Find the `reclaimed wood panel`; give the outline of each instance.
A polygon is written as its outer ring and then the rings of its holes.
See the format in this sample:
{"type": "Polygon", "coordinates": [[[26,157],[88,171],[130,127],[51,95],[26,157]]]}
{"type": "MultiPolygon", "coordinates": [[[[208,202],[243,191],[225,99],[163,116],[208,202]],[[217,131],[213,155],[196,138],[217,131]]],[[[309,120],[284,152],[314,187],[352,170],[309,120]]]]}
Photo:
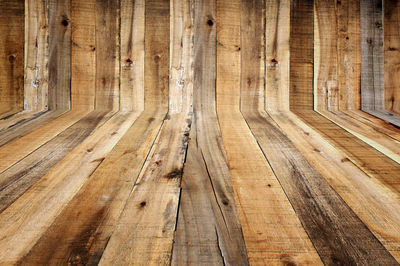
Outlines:
{"type": "Polygon", "coordinates": [[[193,113],[193,119],[187,157],[182,178],[182,189],[175,241],[173,249],[173,265],[193,264],[224,265],[228,264],[247,265],[247,256],[245,250],[245,246],[232,188],[216,112],[216,83],[217,20],[216,7],[217,1],[213,0],[201,1],[193,0],[194,46],[193,113]]]}
{"type": "Polygon", "coordinates": [[[96,49],[95,26],[96,22],[95,17],[96,0],[88,0],[83,2],[78,0],[71,0],[71,19],[70,23],[72,28],[71,39],[72,43],[71,54],[71,105],[72,109],[94,110],[96,80],[96,49]]]}
{"type": "Polygon", "coordinates": [[[120,106],[121,110],[128,111],[142,111],[144,108],[144,86],[143,82],[144,68],[144,32],[145,34],[144,27],[136,27],[136,25],[144,25],[145,13],[144,1],[121,0],[121,26],[120,38],[121,46],[121,59],[120,88],[121,93],[120,106]]]}
{"type": "MultiPolygon", "coordinates": [[[[41,56],[25,55],[36,66],[45,62],[48,72],[39,74],[48,85],[43,108],[39,105],[0,121],[0,264],[47,265],[51,264],[102,265],[118,264],[141,265],[292,265],[352,264],[397,265],[400,257],[400,151],[400,131],[393,125],[361,110],[362,69],[361,57],[363,34],[360,23],[365,11],[358,1],[236,0],[90,0],[83,2],[72,0],[27,0],[26,18],[33,35],[26,35],[29,51],[41,56]]],[[[33,92],[31,103],[36,103],[43,90],[33,92]]],[[[378,114],[388,116],[387,110],[378,114]]]]}
{"type": "Polygon", "coordinates": [[[35,111],[42,111],[48,109],[48,66],[49,50],[48,37],[49,29],[48,6],[48,0],[29,0],[25,2],[25,58],[24,101],[24,110],[35,111]]]}
{"type": "Polygon", "coordinates": [[[25,5],[23,0],[19,0],[17,1],[1,1],[0,6],[0,32],[1,36],[0,41],[0,112],[0,118],[3,118],[23,110],[23,95],[24,91],[23,87],[24,73],[24,24],[25,5]]]}
{"type": "Polygon", "coordinates": [[[363,110],[380,110],[384,109],[384,44],[383,39],[384,35],[383,31],[383,11],[382,0],[377,0],[373,1],[369,0],[360,0],[360,8],[361,16],[360,20],[362,61],[361,88],[361,104],[363,110]]]}
{"type": "Polygon", "coordinates": [[[400,35],[399,31],[400,19],[400,2],[396,0],[383,0],[384,27],[384,86],[385,84],[384,93],[384,106],[386,110],[400,115],[400,90],[399,88],[400,84],[399,80],[400,70],[399,63],[400,65],[400,35]]]}
{"type": "Polygon", "coordinates": [[[58,110],[70,110],[71,78],[71,0],[49,0],[49,57],[48,61],[49,75],[49,79],[48,83],[49,89],[48,101],[49,101],[49,110],[59,109],[58,110]]]}
{"type": "Polygon", "coordinates": [[[119,37],[120,15],[119,0],[96,0],[96,15],[95,13],[96,29],[95,35],[96,41],[96,86],[95,109],[119,109],[119,69],[120,65],[119,58],[119,37]]]}
{"type": "Polygon", "coordinates": [[[262,28],[262,19],[259,19],[262,14],[258,5],[259,1],[248,1],[246,8],[241,8],[248,12],[243,18],[241,23],[242,31],[241,62],[242,66],[241,83],[241,110],[249,126],[258,142],[303,226],[318,253],[325,264],[340,263],[344,264],[365,263],[396,263],[396,261],[386,249],[376,238],[324,178],[307,160],[270,117],[262,111],[263,104],[258,101],[259,95],[262,95],[264,89],[261,76],[265,73],[259,70],[263,60],[261,45],[263,35],[255,33],[262,28]],[[351,232],[344,228],[350,228],[355,231],[351,232]],[[343,223],[339,226],[333,226],[338,223],[343,223]],[[356,246],[355,243],[364,243],[356,246]]]}

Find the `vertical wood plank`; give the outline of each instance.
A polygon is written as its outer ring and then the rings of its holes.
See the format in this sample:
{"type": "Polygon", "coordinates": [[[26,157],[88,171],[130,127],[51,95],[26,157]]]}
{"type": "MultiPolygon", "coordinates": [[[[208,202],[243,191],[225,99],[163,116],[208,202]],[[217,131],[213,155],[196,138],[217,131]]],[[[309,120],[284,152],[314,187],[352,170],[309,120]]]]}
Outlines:
{"type": "Polygon", "coordinates": [[[0,118],[7,116],[22,110],[23,108],[24,58],[24,16],[25,0],[5,0],[0,2],[0,74],[0,118]]]}
{"type": "Polygon", "coordinates": [[[76,0],[71,0],[71,16],[72,32],[71,77],[71,101],[72,109],[79,109],[94,110],[96,78],[96,49],[95,26],[95,20],[96,0],[88,0],[84,1],[76,0]]]}
{"type": "Polygon", "coordinates": [[[337,44],[337,35],[338,37],[336,18],[336,2],[328,0],[316,0],[314,3],[314,109],[319,110],[326,110],[337,111],[339,106],[338,71],[337,44]]]}
{"type": "Polygon", "coordinates": [[[400,1],[396,0],[384,0],[384,71],[385,75],[384,82],[385,87],[384,100],[384,108],[388,111],[400,114],[400,34],[399,30],[400,24],[400,1]]]}
{"type": "Polygon", "coordinates": [[[384,60],[383,29],[383,19],[382,0],[360,0],[360,19],[361,41],[361,52],[362,56],[361,67],[361,106],[362,110],[384,110],[384,60]]]}
{"type": "Polygon", "coordinates": [[[314,35],[313,0],[295,0],[292,2],[291,13],[290,44],[290,109],[313,109],[313,81],[314,67],[313,63],[314,57],[314,35]]]}
{"type": "Polygon", "coordinates": [[[290,3],[284,1],[266,0],[266,17],[265,30],[267,38],[265,38],[266,54],[266,110],[271,111],[284,110],[289,108],[289,63],[290,53],[289,47],[290,33],[290,11],[290,3]]]}
{"type": "Polygon", "coordinates": [[[49,90],[48,94],[49,108],[51,110],[70,110],[71,84],[71,0],[49,0],[49,71],[49,90]]]}
{"type": "Polygon", "coordinates": [[[24,83],[24,109],[30,111],[42,111],[48,109],[48,57],[49,53],[48,40],[48,0],[26,0],[25,5],[25,66],[24,70],[25,74],[24,83]]]}
{"type": "Polygon", "coordinates": [[[173,265],[191,264],[222,265],[248,265],[245,246],[238,215],[221,135],[216,112],[216,50],[217,41],[216,36],[218,25],[216,14],[217,0],[193,0],[194,22],[194,63],[193,104],[194,120],[192,126],[187,156],[182,181],[182,190],[177,228],[173,252],[173,265]]]}
{"type": "Polygon", "coordinates": [[[96,85],[95,108],[98,109],[118,110],[119,108],[119,56],[119,43],[120,7],[119,0],[96,0],[96,81],[96,85]]]}
{"type": "Polygon", "coordinates": [[[361,63],[360,30],[360,1],[346,0],[341,0],[336,3],[337,38],[338,87],[338,102],[340,110],[360,110],[360,95],[361,63]]]}
{"type": "MultiPolygon", "coordinates": [[[[151,123],[163,124],[155,144],[149,153],[139,177],[132,190],[121,214],[116,229],[113,233],[101,259],[100,265],[121,264],[143,264],[165,265],[170,262],[173,237],[176,219],[176,212],[179,199],[179,183],[182,165],[182,157],[185,153],[181,143],[187,129],[186,121],[164,115],[168,107],[169,40],[170,35],[169,28],[170,4],[168,0],[146,0],[145,5],[145,99],[144,122],[151,123]],[[164,122],[159,118],[161,114],[164,118],[164,122]]],[[[135,134],[133,130],[130,134],[135,134]]]]}
{"type": "Polygon", "coordinates": [[[143,77],[144,67],[144,27],[135,26],[144,24],[145,16],[145,11],[144,0],[121,0],[121,51],[120,96],[121,111],[143,111],[144,107],[144,80],[140,77],[143,77]]]}

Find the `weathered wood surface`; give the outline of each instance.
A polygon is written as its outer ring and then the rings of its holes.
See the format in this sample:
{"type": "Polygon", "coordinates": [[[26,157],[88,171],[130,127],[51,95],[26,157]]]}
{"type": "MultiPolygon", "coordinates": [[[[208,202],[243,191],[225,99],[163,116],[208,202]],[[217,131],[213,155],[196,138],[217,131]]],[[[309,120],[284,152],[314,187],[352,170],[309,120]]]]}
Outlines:
{"type": "Polygon", "coordinates": [[[49,0],[49,79],[48,83],[49,89],[48,102],[50,110],[58,109],[65,110],[70,110],[71,80],[71,0],[49,0]]]}
{"type": "Polygon", "coordinates": [[[362,70],[361,79],[361,103],[362,109],[366,111],[371,110],[384,110],[384,44],[383,39],[384,35],[383,20],[383,9],[382,0],[377,0],[373,1],[367,0],[360,0],[360,14],[361,48],[362,57],[361,66],[362,70]]]}
{"type": "Polygon", "coordinates": [[[193,116],[194,121],[192,125],[187,157],[182,178],[182,189],[172,261],[174,265],[196,264],[217,265],[247,265],[248,263],[244,241],[231,183],[216,112],[216,67],[217,35],[217,12],[216,7],[217,1],[213,0],[201,1],[193,0],[194,45],[193,116]]]}
{"type": "MultiPolygon", "coordinates": [[[[248,15],[239,1],[218,1],[217,14],[217,23],[219,30],[217,36],[218,40],[217,59],[217,99],[218,115],[221,127],[222,136],[238,209],[250,265],[305,264],[321,264],[319,257],[295,213],[291,208],[288,200],[268,162],[240,112],[241,63],[240,56],[246,42],[241,45],[240,36],[241,12],[244,18],[248,15]],[[279,221],[285,220],[284,224],[279,221]]],[[[285,18],[289,20],[290,6],[290,1],[267,1],[266,6],[266,13],[270,23],[266,23],[266,33],[274,31],[277,23],[283,22],[285,18]]],[[[269,50],[267,58],[274,59],[281,64],[285,60],[277,55],[283,51],[278,51],[278,45],[269,50]]],[[[285,32],[284,28],[272,36],[271,43],[276,41],[283,45],[285,32]]],[[[274,86],[280,86],[279,81],[271,72],[266,75],[274,86]]],[[[280,88],[270,88],[274,94],[281,94],[280,88]]],[[[282,24],[287,33],[290,25],[282,24]]],[[[282,103],[272,101],[274,105],[283,105],[282,103]]],[[[267,66],[269,72],[277,64],[273,66],[267,66]]],[[[269,95],[268,100],[273,98],[273,95],[269,95]]]]}
{"type": "MultiPolygon", "coordinates": [[[[262,50],[263,36],[259,31],[262,27],[262,12],[258,1],[248,1],[242,6],[241,63],[241,109],[245,119],[258,142],[297,215],[320,257],[325,264],[351,264],[360,263],[365,264],[386,263],[391,264],[396,263],[395,259],[366,227],[358,217],[323,177],[306,159],[285,134],[263,110],[264,102],[258,100],[264,89],[262,76],[264,75],[262,50]],[[362,243],[356,247],[355,243],[362,243]]],[[[321,88],[326,96],[323,101],[335,108],[336,104],[330,96],[338,93],[335,84],[323,84],[321,88]]],[[[328,76],[335,72],[328,67],[323,72],[328,76]]],[[[321,50],[324,45],[331,47],[327,44],[321,45],[321,50]]],[[[323,21],[329,22],[329,17],[323,21]]]]}
{"type": "MultiPolygon", "coordinates": [[[[383,7],[385,3],[381,0],[373,1],[366,1],[362,0],[360,3],[360,10],[361,16],[360,20],[362,61],[361,64],[361,109],[366,112],[374,116],[384,120],[396,126],[400,126],[399,116],[391,108],[393,101],[386,99],[395,98],[392,94],[396,93],[393,86],[396,81],[392,77],[396,75],[396,69],[392,69],[392,59],[387,58],[395,51],[389,49],[388,42],[393,37],[395,43],[397,33],[393,33],[392,26],[392,22],[386,18],[383,7]],[[385,22],[389,28],[385,30],[385,22]],[[384,42],[386,34],[388,39],[384,42]],[[391,68],[392,73],[387,72],[391,68]]],[[[388,8],[397,8],[388,1],[388,8]]]]}
{"type": "Polygon", "coordinates": [[[393,112],[375,109],[365,113],[362,109],[362,91],[366,81],[361,54],[365,28],[361,28],[360,18],[367,19],[360,1],[220,0],[87,0],[28,0],[25,10],[32,35],[26,35],[27,43],[38,40],[38,47],[30,45],[26,55],[34,67],[46,63],[49,72],[40,72],[38,78],[43,81],[29,100],[35,107],[0,121],[0,264],[46,265],[61,264],[94,265],[100,264],[157,265],[295,265],[350,264],[397,265],[400,258],[400,178],[399,151],[400,131],[395,127],[397,116],[387,119],[393,112]],[[43,102],[35,101],[45,91],[43,102]]]}
{"type": "MultiPolygon", "coordinates": [[[[382,126],[382,125],[377,126],[359,118],[357,112],[352,112],[349,110],[360,110],[360,105],[351,103],[359,103],[360,98],[354,95],[360,95],[360,77],[367,74],[361,73],[360,66],[360,34],[359,30],[360,10],[360,3],[353,1],[341,1],[340,4],[327,1],[315,1],[314,24],[315,41],[314,58],[314,69],[315,99],[314,106],[315,110],[349,132],[358,137],[376,149],[384,153],[395,161],[400,162],[400,143],[393,143],[393,138],[399,138],[397,132],[390,133],[392,127],[389,125],[382,126]]],[[[372,79],[371,82],[378,80],[379,72],[368,73],[378,77],[372,79]]],[[[379,68],[379,64],[373,65],[379,68]]],[[[383,80],[381,82],[373,86],[378,86],[383,80]]],[[[381,40],[377,40],[377,45],[381,40]]],[[[363,85],[367,82],[364,80],[363,85]]]]}
{"type": "Polygon", "coordinates": [[[23,109],[23,101],[24,54],[24,15],[25,5],[23,0],[16,1],[1,1],[0,6],[0,74],[0,119],[18,112],[23,109]]]}
{"type": "Polygon", "coordinates": [[[400,60],[400,35],[399,31],[400,21],[400,2],[396,0],[383,0],[383,12],[384,42],[384,106],[385,110],[395,113],[400,115],[400,88],[399,90],[400,82],[399,80],[400,76],[400,70],[399,66],[400,60]]]}

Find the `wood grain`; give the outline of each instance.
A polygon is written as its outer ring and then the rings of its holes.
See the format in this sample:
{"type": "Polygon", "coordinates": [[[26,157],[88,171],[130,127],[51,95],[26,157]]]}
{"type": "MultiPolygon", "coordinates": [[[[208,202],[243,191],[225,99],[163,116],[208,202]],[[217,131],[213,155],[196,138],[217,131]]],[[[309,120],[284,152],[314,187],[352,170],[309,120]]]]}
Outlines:
{"type": "Polygon", "coordinates": [[[384,50],[383,39],[384,35],[383,30],[383,11],[382,0],[371,1],[361,0],[360,5],[361,19],[360,17],[361,43],[362,60],[361,89],[361,102],[363,110],[384,110],[384,50]]]}
{"type": "Polygon", "coordinates": [[[71,0],[49,0],[49,79],[49,93],[48,97],[49,101],[49,109],[52,110],[57,109],[66,110],[70,110],[71,78],[71,0]]]}
{"type": "Polygon", "coordinates": [[[120,36],[121,48],[121,61],[120,88],[121,92],[120,107],[122,111],[143,111],[144,107],[144,86],[143,81],[144,63],[144,27],[135,27],[135,25],[144,25],[145,15],[145,2],[143,1],[121,0],[121,31],[120,36]]]}
{"type": "Polygon", "coordinates": [[[24,65],[24,10],[25,8],[24,1],[18,0],[20,1],[1,1],[0,6],[0,33],[2,37],[0,39],[0,72],[2,73],[0,77],[0,118],[3,118],[23,110],[23,87],[24,65]]]}
{"type": "Polygon", "coordinates": [[[88,0],[83,2],[78,0],[71,0],[71,19],[70,23],[72,28],[71,39],[72,43],[71,54],[71,104],[73,109],[93,110],[94,108],[96,81],[96,46],[95,29],[96,25],[95,14],[96,0],[88,0]]]}
{"type": "Polygon", "coordinates": [[[25,63],[24,100],[24,110],[35,111],[42,111],[48,109],[48,59],[49,55],[48,36],[49,29],[48,24],[49,23],[47,11],[48,5],[48,0],[29,0],[25,2],[25,63]]]}
{"type": "Polygon", "coordinates": [[[194,1],[194,76],[193,87],[194,93],[193,98],[194,120],[192,125],[191,136],[182,181],[182,192],[172,261],[174,265],[191,264],[204,264],[223,265],[227,264],[248,265],[244,242],[230,178],[216,112],[215,100],[216,62],[216,30],[217,26],[216,9],[216,1],[209,0],[207,1],[194,1]]]}
{"type": "MultiPolygon", "coordinates": [[[[242,8],[240,1],[218,1],[217,12],[218,38],[217,55],[217,110],[224,145],[233,186],[247,251],[249,262],[252,265],[300,264],[321,264],[319,257],[296,215],[269,164],[253,136],[240,111],[240,81],[241,64],[240,55],[242,50],[240,38],[240,25],[242,8]],[[279,221],[285,220],[284,224],[279,221]]],[[[289,35],[289,24],[282,24],[270,42],[279,42],[279,46],[267,50],[274,53],[267,56],[272,65],[272,58],[278,62],[272,66],[266,66],[269,72],[267,81],[272,85],[268,91],[281,95],[277,90],[284,87],[280,85],[278,76],[274,77],[272,71],[282,71],[282,79],[285,73],[283,57],[288,59],[279,49],[289,44],[285,34],[289,35]]],[[[290,14],[290,1],[265,1],[266,15],[270,14],[266,27],[270,29],[266,33],[274,31],[277,23],[282,23],[290,14]]],[[[273,108],[276,104],[282,106],[282,102],[276,101],[267,108],[273,108]]],[[[268,100],[272,99],[273,95],[268,95],[268,100]]]]}
{"type": "Polygon", "coordinates": [[[400,70],[399,66],[400,60],[400,35],[398,29],[400,21],[400,2],[395,0],[383,0],[384,26],[384,86],[385,84],[384,93],[384,108],[388,111],[400,114],[400,94],[399,85],[400,87],[399,78],[400,70]]]}
{"type": "Polygon", "coordinates": [[[396,260],[392,256],[368,229],[324,178],[307,160],[270,117],[262,111],[263,105],[258,99],[263,92],[263,85],[261,77],[264,73],[260,69],[263,63],[261,46],[262,40],[262,34],[257,34],[257,30],[262,29],[260,16],[262,15],[254,1],[249,1],[246,6],[242,6],[242,10],[246,10],[249,13],[242,14],[241,33],[242,42],[241,51],[242,72],[241,77],[241,110],[250,128],[257,140],[304,228],[312,242],[322,261],[326,264],[384,263],[396,264],[396,260]]]}
{"type": "Polygon", "coordinates": [[[96,86],[95,109],[113,109],[118,110],[119,106],[119,69],[120,65],[119,58],[119,43],[120,39],[119,35],[120,15],[119,0],[96,0],[96,13],[95,17],[96,25],[96,30],[95,34],[96,42],[96,86]]]}
{"type": "MultiPolygon", "coordinates": [[[[89,0],[84,2],[73,0],[27,0],[24,10],[26,23],[25,38],[25,95],[29,108],[0,120],[0,264],[47,265],[69,264],[82,265],[319,265],[325,264],[364,265],[397,265],[400,258],[400,133],[394,111],[381,109],[362,109],[363,93],[366,83],[388,76],[386,72],[373,72],[373,62],[385,55],[371,53],[396,42],[396,1],[384,1],[383,11],[392,4],[391,14],[384,15],[391,35],[388,43],[382,44],[382,24],[374,23],[376,14],[383,16],[379,2],[370,1],[226,0],[89,0]],[[363,38],[376,38],[382,47],[373,47],[363,38]]],[[[394,55],[385,66],[396,63],[394,55]]]]}

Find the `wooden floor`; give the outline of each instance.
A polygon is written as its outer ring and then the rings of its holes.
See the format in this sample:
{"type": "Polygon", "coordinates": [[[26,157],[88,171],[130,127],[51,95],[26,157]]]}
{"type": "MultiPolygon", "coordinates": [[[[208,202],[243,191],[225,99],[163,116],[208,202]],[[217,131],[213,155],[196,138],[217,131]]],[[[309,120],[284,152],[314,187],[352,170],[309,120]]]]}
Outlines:
{"type": "MultiPolygon", "coordinates": [[[[370,51],[361,44],[370,32],[359,26],[378,5],[365,1],[239,0],[27,0],[0,1],[0,8],[13,2],[10,14],[17,30],[17,19],[25,15],[25,30],[36,32],[36,39],[28,34],[25,40],[25,67],[16,52],[12,51],[26,78],[16,85],[25,89],[11,90],[0,116],[0,265],[324,265],[400,265],[400,137],[398,109],[400,103],[398,81],[400,70],[393,70],[396,59],[381,61],[382,73],[364,69],[371,66],[361,60],[370,51]],[[390,86],[378,95],[368,96],[369,81],[387,72],[391,70],[390,86]],[[361,106],[366,101],[373,102],[372,97],[379,97],[380,106],[361,106]],[[384,102],[388,97],[390,108],[384,111],[384,102]]],[[[400,48],[400,37],[388,26],[392,46],[400,48]]],[[[392,0],[385,0],[395,14],[400,14],[400,5],[392,0]]],[[[4,84],[18,77],[10,73],[0,80],[4,84]]],[[[4,19],[0,17],[0,31],[6,29],[4,19]]],[[[11,38],[24,38],[16,33],[11,38]]]]}

